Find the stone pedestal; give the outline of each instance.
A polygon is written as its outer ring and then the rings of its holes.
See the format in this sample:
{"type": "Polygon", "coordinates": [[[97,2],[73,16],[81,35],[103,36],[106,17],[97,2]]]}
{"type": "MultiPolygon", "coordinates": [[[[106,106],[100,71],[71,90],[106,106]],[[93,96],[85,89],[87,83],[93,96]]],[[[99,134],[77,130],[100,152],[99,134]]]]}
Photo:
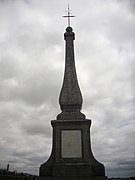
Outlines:
{"type": "Polygon", "coordinates": [[[46,163],[42,164],[40,168],[40,176],[51,177],[64,177],[75,178],[80,177],[87,178],[99,176],[102,178],[106,177],[105,176],[105,172],[103,164],[99,163],[94,157],[91,150],[90,135],[90,130],[91,120],[84,119],[82,120],[66,120],[63,121],[59,120],[55,120],[51,121],[51,122],[53,129],[53,144],[52,153],[49,159],[46,163]]]}
{"type": "Polygon", "coordinates": [[[41,177],[35,180],[107,180],[107,178],[105,177],[100,177],[97,176],[93,177],[41,177]]]}

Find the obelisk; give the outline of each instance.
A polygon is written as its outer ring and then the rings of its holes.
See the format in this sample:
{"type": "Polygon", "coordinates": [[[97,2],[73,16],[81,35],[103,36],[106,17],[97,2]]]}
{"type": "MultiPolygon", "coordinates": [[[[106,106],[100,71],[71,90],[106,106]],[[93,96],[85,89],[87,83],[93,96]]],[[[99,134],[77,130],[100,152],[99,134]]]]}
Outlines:
{"type": "Polygon", "coordinates": [[[65,43],[65,70],[62,88],[60,94],[59,101],[60,107],[62,112],[58,115],[56,120],[52,120],[51,123],[53,130],[52,152],[50,157],[47,162],[46,162],[40,166],[40,170],[39,175],[45,177],[45,179],[51,179],[56,180],[54,179],[65,180],[63,179],[70,180],[94,180],[105,179],[105,172],[104,165],[98,162],[94,157],[91,148],[90,136],[90,132],[91,120],[86,119],[85,115],[81,113],[82,104],[83,100],[81,92],[79,86],[77,78],[75,63],[74,48],[75,33],[73,31],[72,27],[68,26],[64,35],[65,43]]]}

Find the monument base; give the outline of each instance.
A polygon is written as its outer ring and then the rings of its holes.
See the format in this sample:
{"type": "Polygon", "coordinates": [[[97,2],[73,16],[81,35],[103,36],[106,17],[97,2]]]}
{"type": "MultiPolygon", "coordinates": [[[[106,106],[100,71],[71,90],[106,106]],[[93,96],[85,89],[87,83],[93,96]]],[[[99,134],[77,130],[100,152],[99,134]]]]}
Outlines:
{"type": "Polygon", "coordinates": [[[43,176],[61,177],[70,177],[68,178],[73,177],[81,177],[85,178],[92,177],[103,177],[101,178],[105,177],[104,170],[104,166],[103,168],[102,164],[96,165],[95,166],[90,164],[81,163],[73,164],[67,163],[69,164],[59,164],[55,163],[53,167],[50,167],[46,165],[42,165],[40,168],[40,175],[43,176]]]}
{"type": "Polygon", "coordinates": [[[65,180],[65,178],[73,179],[77,179],[78,180],[78,178],[89,180],[97,177],[101,179],[105,179],[105,172],[104,165],[97,161],[94,157],[91,150],[90,139],[90,130],[91,120],[84,119],[78,121],[74,120],[70,121],[71,120],[63,120],[65,121],[57,120],[51,121],[51,122],[53,129],[53,146],[51,155],[47,162],[46,162],[40,166],[40,169],[39,176],[46,178],[50,178],[49,177],[53,178],[58,179],[63,177],[63,180],[65,180]]]}
{"type": "Polygon", "coordinates": [[[75,176],[77,177],[40,177],[39,180],[107,180],[107,177],[102,177],[98,176],[92,177],[81,177],[75,176]]]}

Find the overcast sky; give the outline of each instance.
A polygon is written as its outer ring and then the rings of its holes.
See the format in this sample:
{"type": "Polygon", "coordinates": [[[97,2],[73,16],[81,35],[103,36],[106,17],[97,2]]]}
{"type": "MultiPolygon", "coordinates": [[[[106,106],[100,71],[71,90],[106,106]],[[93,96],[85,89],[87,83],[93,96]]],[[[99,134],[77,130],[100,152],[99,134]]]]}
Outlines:
{"type": "Polygon", "coordinates": [[[58,100],[62,84],[64,68],[64,46],[65,44],[63,34],[67,25],[67,20],[62,18],[69,2],[72,12],[77,17],[72,19],[71,24],[74,30],[76,36],[75,45],[75,54],[77,73],[80,86],[83,96],[83,103],[82,112],[86,115],[87,119],[92,119],[91,135],[93,152],[96,159],[105,165],[107,176],[135,176],[135,79],[135,0],[69,0],[0,0],[0,168],[5,168],[8,162],[10,165],[10,169],[34,174],[38,174],[39,166],[48,159],[51,152],[52,131],[51,120],[54,120],[60,111],[58,100]]]}

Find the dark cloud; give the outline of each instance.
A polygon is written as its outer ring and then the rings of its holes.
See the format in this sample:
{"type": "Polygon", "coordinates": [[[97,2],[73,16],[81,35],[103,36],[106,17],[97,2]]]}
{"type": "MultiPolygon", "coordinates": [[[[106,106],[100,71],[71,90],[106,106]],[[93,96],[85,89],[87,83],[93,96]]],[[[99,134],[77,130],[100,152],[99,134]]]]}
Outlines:
{"type": "Polygon", "coordinates": [[[132,161],[126,161],[126,159],[123,163],[122,161],[118,163],[117,161],[116,164],[109,167],[107,169],[111,175],[112,176],[114,176],[114,174],[117,174],[117,177],[125,177],[123,175],[123,171],[126,172],[126,176],[129,177],[133,177],[135,174],[134,169],[135,171],[135,161],[134,160],[132,161]]]}
{"type": "Polygon", "coordinates": [[[37,123],[31,124],[32,123],[24,125],[23,129],[27,132],[26,133],[30,134],[31,135],[44,135],[46,137],[50,137],[51,136],[51,132],[49,131],[51,131],[51,127],[49,126],[47,126],[43,125],[42,121],[40,125],[39,123],[41,122],[39,122],[36,124],[37,123]]]}

